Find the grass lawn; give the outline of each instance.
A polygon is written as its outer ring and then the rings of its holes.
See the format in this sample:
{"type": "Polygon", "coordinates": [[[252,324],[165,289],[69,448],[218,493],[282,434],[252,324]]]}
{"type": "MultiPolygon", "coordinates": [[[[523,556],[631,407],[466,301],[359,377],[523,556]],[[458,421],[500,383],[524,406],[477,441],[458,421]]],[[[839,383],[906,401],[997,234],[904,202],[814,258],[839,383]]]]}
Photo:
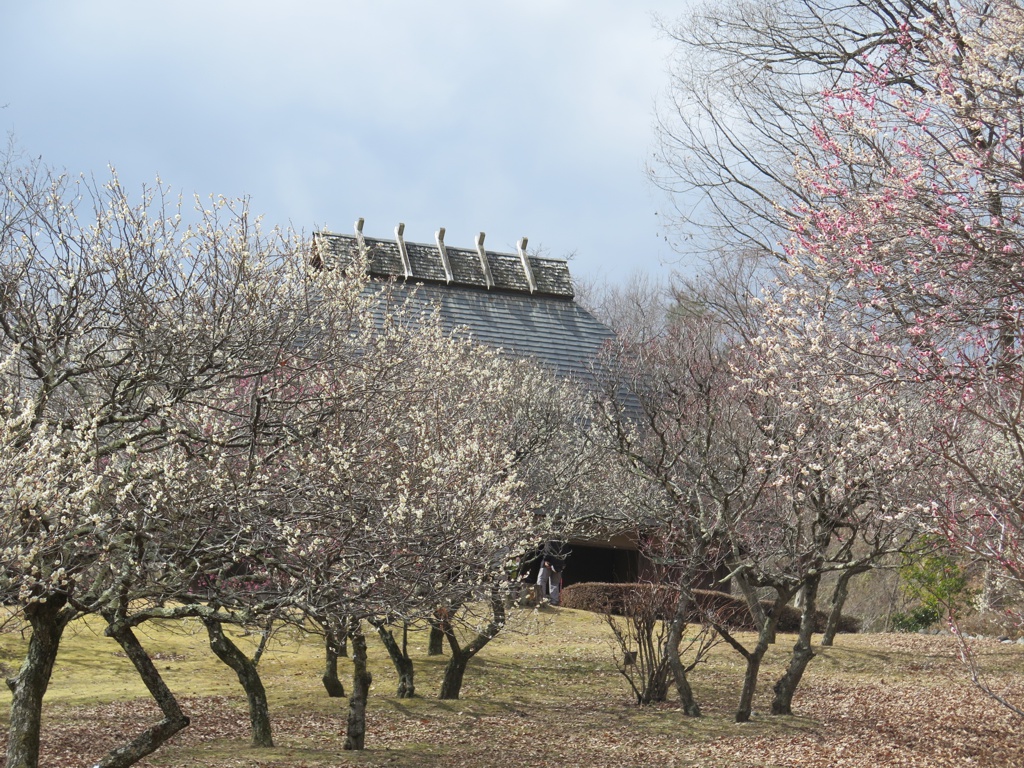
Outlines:
{"type": "MultiPolygon", "coordinates": [[[[624,680],[614,671],[611,635],[602,618],[585,612],[548,608],[516,615],[511,629],[485,648],[469,667],[461,701],[436,700],[445,659],[425,657],[426,633],[411,633],[418,697],[406,700],[394,699],[396,676],[383,648],[371,638],[372,687],[365,753],[342,752],[348,699],[327,699],[320,682],[322,649],[318,638],[290,629],[276,635],[260,665],[274,720],[276,748],[258,750],[248,747],[248,718],[242,692],[233,672],[216,660],[196,626],[188,622],[142,627],[140,636],[193,723],[141,766],[461,766],[513,768],[631,766],[1024,766],[1024,725],[969,684],[951,638],[913,635],[844,635],[812,661],[794,702],[795,717],[767,716],[771,687],[786,662],[794,638],[782,635],[765,662],[753,722],[739,726],[731,722],[741,680],[741,658],[724,644],[715,648],[709,661],[693,674],[694,690],[706,716],[686,719],[675,702],[640,709],[634,706],[624,680]]],[[[69,627],[46,700],[42,765],[86,766],[160,717],[118,645],[102,636],[100,624],[84,620],[69,627]]],[[[1024,702],[1024,647],[980,640],[975,647],[993,685],[1017,702],[1024,702]]],[[[10,675],[19,665],[25,642],[15,633],[0,635],[0,671],[10,675]]],[[[10,692],[0,690],[0,745],[6,737],[10,692]]]]}

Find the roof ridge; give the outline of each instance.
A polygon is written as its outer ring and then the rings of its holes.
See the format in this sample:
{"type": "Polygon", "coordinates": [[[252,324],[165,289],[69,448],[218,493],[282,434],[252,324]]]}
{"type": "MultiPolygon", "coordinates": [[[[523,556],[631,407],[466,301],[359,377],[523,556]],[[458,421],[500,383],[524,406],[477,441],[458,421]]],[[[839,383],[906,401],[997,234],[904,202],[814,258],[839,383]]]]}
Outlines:
{"type": "Polygon", "coordinates": [[[527,238],[520,238],[516,254],[486,250],[483,245],[485,236],[482,231],[475,239],[475,248],[461,248],[447,245],[444,241],[445,230],[441,227],[435,234],[435,245],[404,240],[404,223],[395,227],[395,239],[367,237],[362,232],[363,218],[356,222],[354,236],[324,231],[315,233],[313,263],[319,266],[335,266],[343,269],[356,260],[362,250],[366,251],[368,272],[371,276],[393,278],[405,281],[438,283],[531,294],[538,294],[574,299],[575,295],[567,260],[548,256],[528,255],[525,250],[527,238]]]}

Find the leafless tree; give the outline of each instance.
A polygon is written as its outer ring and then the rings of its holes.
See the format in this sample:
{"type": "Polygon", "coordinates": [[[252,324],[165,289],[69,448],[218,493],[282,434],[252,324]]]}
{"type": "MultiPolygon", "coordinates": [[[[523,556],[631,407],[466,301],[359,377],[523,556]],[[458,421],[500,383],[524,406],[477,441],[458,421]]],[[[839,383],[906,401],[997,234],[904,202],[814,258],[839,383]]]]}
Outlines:
{"type": "MultiPolygon", "coordinates": [[[[651,165],[651,177],[670,194],[680,249],[703,254],[744,252],[784,260],[783,244],[788,240],[787,214],[797,205],[814,203],[813,192],[798,182],[794,161],[823,157],[811,130],[822,113],[822,92],[835,90],[866,74],[874,51],[909,39],[911,47],[929,36],[929,19],[951,15],[953,7],[950,3],[913,0],[750,0],[731,4],[705,3],[678,22],[663,22],[664,31],[677,44],[671,80],[671,98],[658,115],[660,146],[651,165]]],[[[849,181],[853,184],[869,183],[871,175],[851,166],[849,181]]],[[[899,75],[912,84],[917,74],[910,68],[899,75]]]]}
{"type": "Polygon", "coordinates": [[[733,375],[730,358],[735,350],[721,324],[708,314],[686,316],[668,324],[661,333],[643,337],[635,344],[623,336],[604,367],[609,372],[600,422],[610,448],[637,481],[624,487],[632,491],[630,509],[635,527],[658,548],[657,559],[670,567],[680,596],[671,618],[671,635],[667,644],[670,667],[686,712],[696,715],[700,711],[692,696],[684,666],[676,653],[692,604],[692,590],[699,577],[714,573],[726,552],[722,549],[727,521],[755,502],[765,481],[757,472],[751,442],[758,437],[733,375]]]}
{"type": "Polygon", "coordinates": [[[687,635],[673,631],[673,623],[664,620],[675,612],[678,600],[672,579],[656,579],[631,585],[622,595],[622,604],[606,612],[605,616],[617,642],[616,670],[627,680],[639,706],[665,701],[673,672],[670,666],[672,659],[684,659],[684,672],[687,676],[704,660],[715,643],[711,622],[697,620],[692,622],[696,629],[687,635]],[[670,652],[668,644],[678,638],[680,647],[670,652]]]}

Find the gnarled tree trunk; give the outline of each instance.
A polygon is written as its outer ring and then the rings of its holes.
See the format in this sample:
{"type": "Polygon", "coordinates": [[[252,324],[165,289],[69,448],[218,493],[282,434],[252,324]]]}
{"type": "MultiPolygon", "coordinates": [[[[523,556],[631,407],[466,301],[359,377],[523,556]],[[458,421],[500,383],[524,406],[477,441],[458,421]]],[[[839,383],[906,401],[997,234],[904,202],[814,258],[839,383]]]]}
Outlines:
{"type": "Polygon", "coordinates": [[[738,723],[748,722],[752,714],[752,704],[761,663],[770,644],[764,632],[759,633],[759,639],[753,651],[748,650],[731,635],[725,627],[716,626],[716,629],[726,642],[745,658],[746,663],[743,686],[734,720],[738,723]]]}
{"type": "Polygon", "coordinates": [[[444,627],[447,623],[447,619],[439,611],[430,622],[430,629],[428,642],[427,655],[430,656],[442,655],[444,651],[445,632],[444,627]]]}
{"type": "Polygon", "coordinates": [[[451,658],[446,666],[439,696],[443,700],[458,699],[468,663],[483,647],[501,631],[506,621],[505,606],[497,590],[493,590],[490,601],[492,618],[487,627],[479,633],[464,647],[460,645],[450,622],[444,623],[443,630],[452,652],[451,658]]]}
{"type": "Polygon", "coordinates": [[[871,567],[866,565],[849,569],[841,573],[836,583],[831,600],[831,606],[821,644],[826,647],[832,646],[839,627],[843,609],[848,595],[848,589],[849,583],[853,576],[867,572],[871,567]]]}
{"type": "Polygon", "coordinates": [[[175,734],[189,725],[190,721],[182,712],[173,694],[163,681],[151,659],[139,642],[130,627],[112,622],[114,617],[106,616],[109,624],[105,633],[117,641],[133,664],[163,713],[164,719],[147,729],[131,742],[112,751],[97,764],[96,768],[126,768],[155,751],[175,734]]]}
{"type": "Polygon", "coordinates": [[[726,642],[744,657],[746,664],[743,686],[734,721],[740,723],[749,721],[753,711],[752,705],[762,661],[769,647],[775,640],[778,619],[784,607],[793,596],[793,591],[776,588],[777,597],[770,612],[765,611],[758,600],[755,592],[745,577],[738,575],[737,580],[746,597],[751,614],[758,627],[758,639],[753,650],[748,650],[732,636],[724,626],[716,625],[715,629],[726,642]]]}
{"type": "Polygon", "coordinates": [[[266,693],[255,663],[246,656],[225,634],[221,622],[213,619],[204,619],[209,638],[210,646],[219,659],[234,670],[246,694],[249,711],[252,735],[251,743],[253,747],[273,747],[272,730],[266,693]]]}
{"type": "MultiPolygon", "coordinates": [[[[756,590],[743,571],[736,573],[734,579],[743,595],[755,625],[761,631],[765,628],[770,626],[770,630],[767,635],[768,644],[774,644],[776,637],[775,627],[778,621],[771,621],[757,595],[756,590]]],[[[778,607],[788,602],[788,598],[784,603],[775,605],[778,607]]]]}
{"type": "Polygon", "coordinates": [[[325,628],[325,670],[321,679],[329,697],[336,698],[344,697],[346,695],[344,687],[338,675],[338,657],[347,654],[347,638],[339,639],[338,634],[332,630],[325,628]]]}
{"type": "Polygon", "coordinates": [[[30,604],[24,610],[33,631],[24,662],[18,674],[6,681],[13,694],[9,728],[6,765],[10,768],[34,768],[38,765],[41,729],[42,700],[47,689],[63,632],[76,613],[73,609],[66,607],[66,597],[53,595],[44,602],[30,604]]]}
{"type": "Polygon", "coordinates": [[[816,574],[808,577],[803,586],[804,601],[802,606],[801,619],[797,642],[794,647],[789,665],[786,671],[774,686],[775,695],[771,707],[772,715],[790,715],[793,695],[811,658],[815,655],[812,650],[811,645],[815,617],[817,593],[820,582],[820,575],[816,574]]]}
{"type": "MultiPolygon", "coordinates": [[[[404,633],[402,646],[397,642],[391,630],[382,622],[373,621],[373,623],[396,669],[399,680],[396,694],[397,698],[410,698],[415,695],[414,674],[413,663],[407,652],[407,645],[404,641],[404,633]]],[[[403,634],[408,628],[403,624],[403,634]]]]}
{"type": "Polygon", "coordinates": [[[692,600],[691,594],[687,588],[681,588],[669,629],[666,648],[669,667],[672,674],[684,713],[689,716],[696,717],[701,716],[701,710],[694,697],[692,689],[689,683],[685,666],[680,657],[680,647],[687,624],[687,618],[692,600]]]}
{"type": "Polygon", "coordinates": [[[366,641],[358,621],[353,621],[349,630],[352,648],[353,676],[352,692],[349,701],[349,712],[344,750],[364,750],[366,723],[366,707],[369,689],[372,682],[372,675],[367,666],[367,650],[366,641]]]}

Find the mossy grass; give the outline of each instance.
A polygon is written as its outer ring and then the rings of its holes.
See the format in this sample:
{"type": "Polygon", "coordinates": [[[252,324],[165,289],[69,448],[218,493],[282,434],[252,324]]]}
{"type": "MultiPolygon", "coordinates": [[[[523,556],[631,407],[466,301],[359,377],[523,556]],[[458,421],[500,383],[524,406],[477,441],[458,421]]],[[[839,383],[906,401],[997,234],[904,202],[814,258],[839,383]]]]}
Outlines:
{"type": "MultiPolygon", "coordinates": [[[[712,744],[722,739],[786,737],[825,728],[815,707],[802,703],[802,689],[797,692],[794,717],[767,716],[771,686],[785,666],[795,637],[781,634],[764,663],[753,722],[739,727],[732,720],[743,673],[739,656],[723,644],[691,676],[704,718],[685,718],[672,694],[668,702],[641,708],[634,706],[628,688],[615,670],[614,659],[619,652],[603,617],[583,611],[546,608],[515,612],[511,626],[471,662],[460,701],[441,701],[436,698],[447,657],[426,656],[427,632],[418,628],[409,632],[410,651],[415,661],[417,697],[396,699],[397,676],[382,646],[369,632],[372,684],[366,753],[342,753],[347,700],[327,698],[321,683],[323,649],[320,637],[295,626],[282,626],[272,636],[260,665],[275,726],[276,748],[261,751],[248,746],[244,697],[234,673],[211,654],[203,626],[191,621],[153,622],[138,629],[140,638],[194,724],[148,760],[148,765],[185,766],[467,765],[521,733],[521,750],[543,749],[547,739],[608,740],[613,754],[616,740],[662,746],[712,744]]],[[[77,621],[68,629],[46,698],[44,753],[60,741],[63,728],[107,727],[116,718],[118,735],[148,725],[148,694],[116,644],[102,634],[102,622],[93,618],[77,621]]],[[[804,685],[841,689],[885,681],[911,684],[925,690],[961,677],[950,637],[842,634],[833,648],[818,648],[804,685]]],[[[1024,647],[988,641],[977,648],[983,664],[1008,679],[1024,671],[1024,647]]],[[[26,643],[19,631],[0,632],[0,660],[8,674],[16,670],[26,643]]],[[[251,654],[259,636],[229,629],[236,642],[251,654]]],[[[0,690],[0,726],[7,727],[10,693],[0,690]]],[[[625,755],[621,764],[644,764],[625,755]]],[[[678,765],[701,764],[680,758],[678,765]]]]}

